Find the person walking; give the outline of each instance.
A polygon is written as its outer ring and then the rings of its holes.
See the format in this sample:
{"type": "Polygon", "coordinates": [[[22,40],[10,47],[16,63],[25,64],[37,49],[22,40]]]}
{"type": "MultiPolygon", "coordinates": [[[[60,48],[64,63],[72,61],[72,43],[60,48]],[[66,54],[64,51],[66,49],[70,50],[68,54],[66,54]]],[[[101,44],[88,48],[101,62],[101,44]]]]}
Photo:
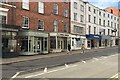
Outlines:
{"type": "Polygon", "coordinates": [[[71,47],[69,43],[68,46],[68,53],[70,53],[71,47]]]}
{"type": "Polygon", "coordinates": [[[83,43],[81,47],[82,53],[85,53],[85,47],[83,43]]]}

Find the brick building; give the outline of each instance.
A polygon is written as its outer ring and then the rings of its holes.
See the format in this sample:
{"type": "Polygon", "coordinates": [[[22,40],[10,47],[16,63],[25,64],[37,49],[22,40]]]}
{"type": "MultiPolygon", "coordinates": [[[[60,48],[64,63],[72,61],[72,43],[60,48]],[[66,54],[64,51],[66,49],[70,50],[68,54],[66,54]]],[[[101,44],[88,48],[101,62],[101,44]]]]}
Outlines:
{"type": "MultiPolygon", "coordinates": [[[[13,29],[13,26],[11,25],[17,25],[17,31],[16,35],[18,39],[18,37],[20,38],[16,41],[13,41],[13,43],[10,42],[8,38],[4,40],[8,40],[2,42],[3,44],[4,45],[6,44],[7,48],[10,48],[9,45],[11,43],[11,45],[14,43],[17,43],[14,45],[13,46],[18,49],[16,51],[20,52],[20,54],[29,55],[45,53],[47,53],[50,51],[54,52],[59,51],[66,50],[69,41],[68,40],[70,35],[69,34],[69,18],[70,20],[69,13],[69,2],[29,2],[29,0],[25,1],[23,0],[23,2],[13,2],[12,4],[7,2],[8,3],[1,3],[2,7],[0,9],[2,13],[0,14],[2,17],[3,19],[1,20],[6,22],[4,23],[3,22],[1,23],[6,25],[10,24],[13,29]],[[5,18],[4,20],[4,16],[5,14],[5,18]],[[6,43],[5,43],[3,42],[8,42],[6,43]],[[19,34],[18,32],[19,30],[19,34]],[[16,45],[18,46],[15,46],[16,45]]],[[[4,29],[4,26],[2,24],[2,30],[4,29]]],[[[10,51],[8,51],[7,53],[8,55],[10,51]]],[[[9,32],[7,31],[6,31],[7,33],[9,32]]],[[[3,34],[3,36],[2,39],[4,36],[3,34]]],[[[3,51],[2,53],[4,54],[3,51]]],[[[3,49],[4,47],[3,45],[3,49]]],[[[13,51],[12,49],[11,51],[13,51]]],[[[12,37],[12,34],[11,35],[12,37]]]]}

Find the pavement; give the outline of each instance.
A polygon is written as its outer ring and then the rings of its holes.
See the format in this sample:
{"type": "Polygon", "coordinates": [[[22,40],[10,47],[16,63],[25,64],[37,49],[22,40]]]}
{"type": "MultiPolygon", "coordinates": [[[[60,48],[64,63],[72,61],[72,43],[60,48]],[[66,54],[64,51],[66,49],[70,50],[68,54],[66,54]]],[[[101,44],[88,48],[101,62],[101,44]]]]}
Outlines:
{"type": "MultiPolygon", "coordinates": [[[[68,55],[70,55],[66,53],[68,52],[59,52],[57,53],[51,53],[44,55],[40,55],[26,56],[21,56],[13,58],[2,58],[0,62],[0,64],[4,65],[7,64],[15,63],[27,61],[33,60],[37,60],[43,58],[41,59],[46,58],[59,56],[68,55]]],[[[92,52],[100,50],[107,49],[105,48],[99,48],[97,49],[93,49],[85,50],[85,52],[92,52]]],[[[72,51],[69,53],[74,54],[82,53],[82,51],[80,50],[75,50],[77,51],[72,51]]],[[[107,47],[107,48],[111,48],[112,47],[107,47]]]]}

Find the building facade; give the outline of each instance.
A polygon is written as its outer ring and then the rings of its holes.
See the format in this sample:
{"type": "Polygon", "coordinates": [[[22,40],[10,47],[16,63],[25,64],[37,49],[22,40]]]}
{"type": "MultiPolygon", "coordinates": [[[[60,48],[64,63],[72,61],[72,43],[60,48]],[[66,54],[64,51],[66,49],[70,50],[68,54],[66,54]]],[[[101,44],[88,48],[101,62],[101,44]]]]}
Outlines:
{"type": "Polygon", "coordinates": [[[71,10],[70,8],[71,16],[71,21],[70,25],[71,23],[70,29],[71,27],[71,48],[72,50],[81,49],[82,44],[85,44],[85,37],[86,39],[85,34],[85,23],[86,25],[85,18],[86,20],[85,11],[85,2],[83,2],[79,0],[71,0],[70,6],[71,10]]]}

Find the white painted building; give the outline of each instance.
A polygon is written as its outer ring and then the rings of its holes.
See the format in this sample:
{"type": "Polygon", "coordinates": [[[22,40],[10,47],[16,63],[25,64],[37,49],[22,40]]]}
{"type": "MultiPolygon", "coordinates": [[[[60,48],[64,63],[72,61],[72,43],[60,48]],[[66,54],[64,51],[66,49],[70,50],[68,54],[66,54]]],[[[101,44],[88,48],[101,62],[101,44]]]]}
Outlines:
{"type": "Polygon", "coordinates": [[[84,2],[80,0],[71,0],[71,5],[70,3],[71,8],[70,12],[71,10],[71,49],[73,50],[80,49],[83,43],[84,45],[85,43],[85,37],[86,39],[85,34],[85,20],[86,22],[85,18],[86,20],[85,15],[85,2],[84,2]]]}

